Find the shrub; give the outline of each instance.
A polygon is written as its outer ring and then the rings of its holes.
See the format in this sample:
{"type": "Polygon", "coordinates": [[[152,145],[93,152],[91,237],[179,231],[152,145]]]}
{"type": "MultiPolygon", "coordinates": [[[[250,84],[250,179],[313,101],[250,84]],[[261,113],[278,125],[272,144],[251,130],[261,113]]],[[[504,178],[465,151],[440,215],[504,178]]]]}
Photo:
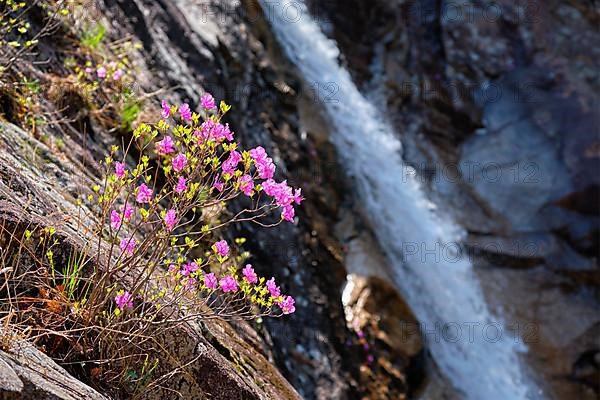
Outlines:
{"type": "Polygon", "coordinates": [[[233,223],[252,222],[269,228],[285,221],[294,222],[295,205],[302,203],[301,190],[274,180],[275,164],[261,146],[244,152],[234,140],[234,133],[220,120],[230,107],[223,102],[217,107],[211,95],[204,95],[200,114],[193,112],[187,104],[172,106],[163,101],[160,120],[153,124],[142,123],[134,130],[131,140],[121,148],[115,146],[102,162],[105,172],[101,184],[94,187],[82,203],[75,221],[84,244],[79,250],[62,251],[54,229],[27,233],[18,241],[28,254],[43,254],[32,263],[38,268],[12,273],[10,298],[2,307],[5,314],[20,313],[21,323],[29,325],[30,337],[57,351],[61,359],[71,365],[85,361],[87,374],[102,386],[132,393],[156,387],[175,370],[182,371],[186,362],[167,353],[157,338],[183,325],[205,319],[251,319],[263,317],[278,317],[295,312],[295,299],[282,293],[274,278],[267,279],[258,275],[240,247],[244,239],[229,242],[222,238],[224,230],[233,223]],[[244,208],[234,213],[227,211],[227,204],[234,200],[244,208]],[[31,295],[31,286],[41,288],[35,297],[31,295]],[[42,325],[33,321],[51,321],[42,325]],[[269,215],[277,211],[275,219],[269,215]]]}
{"type": "Polygon", "coordinates": [[[0,76],[21,58],[32,53],[39,40],[55,31],[60,24],[60,18],[69,14],[69,10],[65,0],[49,1],[34,0],[30,1],[6,0],[0,0],[0,51],[0,76]],[[32,32],[32,25],[27,18],[29,11],[35,8],[39,8],[44,15],[39,27],[32,32]]]}

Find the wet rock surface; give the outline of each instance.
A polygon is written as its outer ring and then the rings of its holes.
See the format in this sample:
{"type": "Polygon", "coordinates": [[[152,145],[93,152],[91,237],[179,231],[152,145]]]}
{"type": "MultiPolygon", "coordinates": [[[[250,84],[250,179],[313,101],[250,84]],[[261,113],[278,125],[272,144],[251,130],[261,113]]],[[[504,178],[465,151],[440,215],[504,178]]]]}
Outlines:
{"type": "Polygon", "coordinates": [[[423,370],[425,359],[423,344],[418,322],[408,306],[399,295],[394,287],[381,278],[373,277],[367,278],[350,274],[343,298],[347,321],[350,328],[356,331],[359,343],[365,355],[365,361],[361,369],[361,383],[365,388],[367,399],[403,399],[408,394],[412,396],[417,392],[425,374],[423,370]]]}

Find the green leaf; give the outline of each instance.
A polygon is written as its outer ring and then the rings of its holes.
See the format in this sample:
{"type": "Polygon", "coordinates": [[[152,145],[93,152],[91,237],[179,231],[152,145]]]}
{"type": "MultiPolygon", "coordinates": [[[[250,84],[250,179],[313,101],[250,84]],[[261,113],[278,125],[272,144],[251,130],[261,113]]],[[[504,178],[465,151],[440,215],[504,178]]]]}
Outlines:
{"type": "Polygon", "coordinates": [[[106,27],[100,23],[97,23],[92,29],[84,32],[81,39],[81,43],[85,46],[94,49],[101,43],[105,36],[106,32],[106,27]]]}

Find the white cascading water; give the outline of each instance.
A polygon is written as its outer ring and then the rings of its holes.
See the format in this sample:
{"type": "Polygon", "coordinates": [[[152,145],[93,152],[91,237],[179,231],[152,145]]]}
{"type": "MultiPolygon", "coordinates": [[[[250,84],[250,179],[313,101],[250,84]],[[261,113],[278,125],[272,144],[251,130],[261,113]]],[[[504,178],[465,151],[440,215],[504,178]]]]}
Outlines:
{"type": "Polygon", "coordinates": [[[301,72],[306,82],[318,88],[336,88],[327,91],[330,95],[320,99],[333,127],[332,139],[348,172],[352,177],[371,224],[394,269],[395,283],[417,315],[434,358],[442,372],[467,399],[482,400],[513,400],[539,398],[542,392],[528,379],[519,361],[518,353],[527,349],[516,337],[508,335],[498,318],[493,318],[486,304],[470,261],[464,254],[456,255],[444,244],[460,242],[465,233],[452,222],[435,213],[434,208],[401,158],[401,144],[377,109],[359,92],[350,75],[338,62],[339,51],[335,43],[327,38],[301,1],[280,0],[276,1],[261,0],[262,7],[287,55],[301,72]],[[497,328],[503,334],[497,342],[497,328]],[[441,328],[449,323],[447,332],[441,328]],[[459,326],[461,337],[457,339],[459,326]]]}

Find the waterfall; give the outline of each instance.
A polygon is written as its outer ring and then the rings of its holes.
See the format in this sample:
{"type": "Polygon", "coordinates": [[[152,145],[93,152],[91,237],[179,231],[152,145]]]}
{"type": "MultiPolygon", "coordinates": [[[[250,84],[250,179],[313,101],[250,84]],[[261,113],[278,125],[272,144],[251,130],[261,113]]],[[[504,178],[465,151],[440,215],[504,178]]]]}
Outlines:
{"type": "Polygon", "coordinates": [[[527,348],[517,338],[508,334],[502,321],[490,313],[469,259],[454,245],[465,238],[463,230],[439,212],[427,198],[411,170],[402,161],[400,141],[384,118],[385,111],[376,109],[357,89],[348,71],[338,64],[339,51],[335,43],[325,36],[302,2],[286,0],[261,0],[263,10],[287,55],[300,71],[306,83],[320,91],[319,98],[332,126],[332,140],[366,210],[369,221],[394,270],[394,282],[416,314],[433,357],[442,372],[467,399],[486,400],[512,400],[538,398],[542,392],[529,380],[517,354],[527,348]]]}

